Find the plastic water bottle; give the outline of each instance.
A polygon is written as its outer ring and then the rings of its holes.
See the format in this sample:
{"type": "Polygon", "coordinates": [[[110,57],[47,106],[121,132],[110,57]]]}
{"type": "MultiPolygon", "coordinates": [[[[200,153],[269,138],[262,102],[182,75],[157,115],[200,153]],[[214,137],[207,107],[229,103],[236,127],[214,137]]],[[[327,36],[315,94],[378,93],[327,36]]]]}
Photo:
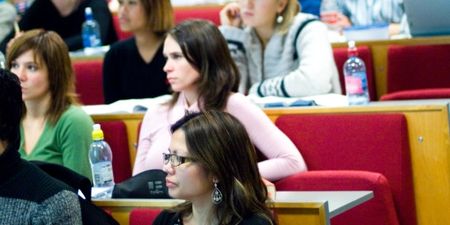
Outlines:
{"type": "Polygon", "coordinates": [[[4,55],[0,50],[0,69],[6,69],[6,60],[4,55]]]}
{"type": "Polygon", "coordinates": [[[94,187],[99,189],[104,193],[103,197],[96,197],[99,198],[107,198],[111,197],[112,189],[114,185],[114,181],[112,163],[112,152],[108,143],[104,141],[104,137],[103,132],[101,129],[100,124],[94,124],[92,134],[93,142],[90,146],[89,155],[89,159],[91,167],[92,175],[93,179],[94,187]]]}
{"type": "Polygon", "coordinates": [[[346,94],[348,99],[349,105],[361,105],[368,104],[369,100],[368,88],[366,70],[365,64],[363,60],[358,57],[358,51],[355,45],[355,41],[348,41],[348,58],[343,67],[344,73],[346,90],[346,94]]]}
{"type": "Polygon", "coordinates": [[[100,32],[100,28],[98,23],[93,17],[92,10],[90,7],[86,7],[85,10],[85,17],[86,21],[82,24],[82,34],[83,44],[85,48],[96,47],[102,46],[100,32]]]}

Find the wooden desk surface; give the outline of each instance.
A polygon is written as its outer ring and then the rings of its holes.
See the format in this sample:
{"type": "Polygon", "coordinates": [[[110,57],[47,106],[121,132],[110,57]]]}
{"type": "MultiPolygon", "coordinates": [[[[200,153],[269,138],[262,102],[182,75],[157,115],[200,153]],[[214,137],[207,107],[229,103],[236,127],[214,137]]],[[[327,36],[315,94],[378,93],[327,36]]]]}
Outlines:
{"type": "MultiPolygon", "coordinates": [[[[277,215],[281,225],[285,224],[294,225],[285,218],[295,217],[296,224],[315,224],[319,218],[315,218],[311,223],[306,215],[302,215],[302,213],[309,214],[311,210],[315,210],[315,216],[321,218],[319,224],[329,224],[329,220],[335,216],[340,214],[374,197],[372,191],[314,191],[310,192],[306,191],[292,192],[294,191],[286,192],[277,192],[275,201],[269,205],[277,211],[277,215]]],[[[105,209],[110,210],[117,220],[122,224],[126,224],[129,219],[129,213],[131,209],[140,207],[147,208],[169,208],[183,202],[183,200],[173,199],[107,199],[105,200],[93,200],[94,204],[105,209]]]]}
{"type": "Polygon", "coordinates": [[[275,208],[279,205],[286,203],[300,203],[304,204],[309,203],[323,203],[328,202],[328,211],[330,218],[332,218],[374,197],[372,191],[296,191],[280,191],[276,193],[275,208]]]}

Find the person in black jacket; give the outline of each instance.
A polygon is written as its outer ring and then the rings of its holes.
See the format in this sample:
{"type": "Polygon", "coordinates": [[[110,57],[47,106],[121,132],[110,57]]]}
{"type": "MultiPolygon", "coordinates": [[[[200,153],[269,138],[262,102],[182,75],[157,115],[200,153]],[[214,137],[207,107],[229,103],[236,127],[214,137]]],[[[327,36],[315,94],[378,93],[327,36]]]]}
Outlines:
{"type": "Polygon", "coordinates": [[[20,158],[18,151],[19,145],[19,129],[23,106],[22,96],[20,82],[17,76],[5,70],[0,69],[0,218],[1,224],[60,224],[75,225],[82,224],[81,210],[77,195],[69,186],[51,177],[34,165],[20,158]]]}
{"type": "MultiPolygon", "coordinates": [[[[85,20],[85,14],[84,12],[86,7],[91,7],[93,14],[95,20],[99,23],[102,42],[103,45],[108,45],[117,41],[117,36],[113,26],[112,16],[105,0],[35,0],[33,4],[26,11],[19,22],[19,26],[22,31],[25,31],[37,28],[54,31],[60,35],[68,46],[70,51],[77,50],[83,48],[81,32],[82,25],[85,20]]],[[[0,45],[0,51],[5,52],[8,42],[16,35],[14,31],[11,31],[5,38],[0,45]]]]}

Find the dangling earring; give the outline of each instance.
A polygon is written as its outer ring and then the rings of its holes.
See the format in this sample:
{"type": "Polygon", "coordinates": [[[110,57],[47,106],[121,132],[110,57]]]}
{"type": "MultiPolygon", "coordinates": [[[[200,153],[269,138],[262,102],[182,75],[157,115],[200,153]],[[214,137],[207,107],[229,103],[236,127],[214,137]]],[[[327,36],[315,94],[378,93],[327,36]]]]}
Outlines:
{"type": "Polygon", "coordinates": [[[284,19],[282,15],[280,14],[278,14],[276,18],[276,22],[279,24],[281,24],[282,23],[284,19]]]}
{"type": "Polygon", "coordinates": [[[217,186],[217,181],[213,181],[214,183],[214,189],[212,195],[212,202],[217,205],[221,203],[223,199],[223,196],[221,192],[217,186]]]}

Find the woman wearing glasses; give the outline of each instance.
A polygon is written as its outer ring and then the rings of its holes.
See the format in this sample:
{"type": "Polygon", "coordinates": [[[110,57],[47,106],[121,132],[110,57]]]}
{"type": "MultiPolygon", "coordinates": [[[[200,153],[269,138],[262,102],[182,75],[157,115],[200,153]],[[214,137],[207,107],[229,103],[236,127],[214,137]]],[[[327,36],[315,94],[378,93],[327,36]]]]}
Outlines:
{"type": "Polygon", "coordinates": [[[167,151],[170,142],[171,136],[168,128],[188,112],[195,112],[209,110],[216,110],[225,111],[236,117],[244,126],[249,134],[251,141],[267,159],[258,163],[259,170],[262,176],[271,181],[277,180],[301,171],[306,171],[306,165],[298,150],[285,134],[280,131],[261,110],[241,94],[235,93],[239,83],[239,73],[231,57],[225,40],[216,26],[209,22],[202,20],[194,20],[181,23],[171,30],[165,40],[163,53],[168,58],[163,70],[167,73],[168,81],[174,93],[172,100],[168,103],[159,107],[150,108],[145,115],[140,133],[138,149],[133,171],[134,175],[149,169],[159,169],[163,167],[160,157],[162,153],[167,151]],[[204,47],[205,43],[208,43],[208,47],[204,47]]]}
{"type": "Polygon", "coordinates": [[[215,224],[266,225],[275,224],[270,212],[265,203],[267,199],[267,192],[257,168],[256,159],[256,152],[244,127],[237,119],[227,113],[216,111],[210,111],[202,113],[188,114],[171,127],[172,135],[168,153],[163,153],[164,163],[164,171],[167,172],[166,182],[170,197],[187,200],[186,202],[170,210],[163,211],[153,223],[155,225],[195,224],[215,224]]]}

